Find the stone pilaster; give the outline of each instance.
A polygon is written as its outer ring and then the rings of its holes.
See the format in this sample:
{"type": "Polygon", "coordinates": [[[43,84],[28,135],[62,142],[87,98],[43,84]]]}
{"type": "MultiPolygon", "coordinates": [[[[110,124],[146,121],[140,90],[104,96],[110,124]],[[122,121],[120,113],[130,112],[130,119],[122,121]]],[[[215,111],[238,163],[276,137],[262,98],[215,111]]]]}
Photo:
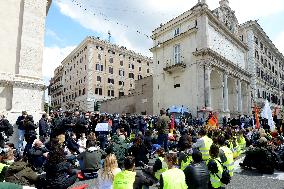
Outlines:
{"type": "Polygon", "coordinates": [[[223,97],[224,103],[223,103],[224,105],[224,112],[229,112],[228,103],[228,84],[227,79],[228,81],[228,77],[227,73],[223,73],[223,81],[224,85],[223,89],[224,99],[223,97]]]}
{"type": "Polygon", "coordinates": [[[237,95],[237,99],[238,107],[237,105],[238,109],[237,108],[238,112],[242,113],[243,112],[242,107],[242,96],[241,85],[241,81],[239,78],[237,81],[237,93],[238,91],[237,95]]]}
{"type": "Polygon", "coordinates": [[[210,66],[206,66],[205,69],[205,92],[204,90],[205,94],[205,105],[207,108],[211,108],[212,105],[211,100],[211,83],[210,78],[211,72],[212,70],[210,66]]]}

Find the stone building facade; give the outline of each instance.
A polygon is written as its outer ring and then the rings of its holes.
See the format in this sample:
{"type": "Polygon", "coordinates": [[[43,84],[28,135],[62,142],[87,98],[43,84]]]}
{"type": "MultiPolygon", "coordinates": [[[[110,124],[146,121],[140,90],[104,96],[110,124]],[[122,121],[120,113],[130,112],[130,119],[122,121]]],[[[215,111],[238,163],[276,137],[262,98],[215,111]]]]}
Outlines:
{"type": "Polygon", "coordinates": [[[1,41],[0,46],[0,99],[0,112],[4,112],[9,120],[13,123],[17,117],[21,114],[21,111],[26,110],[30,114],[34,116],[35,121],[38,121],[43,110],[44,84],[42,76],[43,49],[44,45],[45,19],[52,0],[6,0],[4,1],[0,1],[0,26],[0,37],[1,41]]]}
{"type": "Polygon", "coordinates": [[[284,89],[284,57],[275,46],[258,23],[255,21],[248,21],[240,26],[239,33],[241,39],[249,46],[248,61],[252,75],[251,85],[253,101],[253,106],[263,107],[264,103],[266,99],[270,102],[271,106],[275,108],[279,108],[283,107],[284,101],[283,95],[284,89]]]}
{"type": "Polygon", "coordinates": [[[123,114],[134,114],[147,115],[145,114],[152,115],[153,113],[153,78],[151,75],[140,80],[136,80],[135,83],[135,89],[131,91],[132,92],[128,95],[107,100],[103,101],[101,104],[100,112],[106,112],[112,114],[116,113],[123,114]]]}
{"type": "Polygon", "coordinates": [[[153,87],[153,113],[157,114],[161,108],[166,108],[176,105],[188,107],[192,114],[196,116],[198,111],[202,109],[206,109],[219,112],[220,117],[221,115],[233,116],[241,114],[250,114],[252,105],[250,96],[251,92],[250,84],[252,75],[250,71],[250,66],[247,61],[249,53],[249,46],[239,38],[239,24],[234,12],[229,6],[228,0],[223,0],[219,1],[220,7],[214,10],[210,10],[204,0],[198,2],[194,7],[175,18],[155,29],[152,36],[154,46],[150,49],[153,54],[154,64],[153,87]]]}
{"type": "Polygon", "coordinates": [[[112,98],[128,95],[130,91],[134,89],[135,85],[134,81],[141,79],[152,74],[152,60],[149,58],[122,47],[107,42],[94,37],[88,37],[79,44],[77,48],[72,51],[62,62],[59,69],[58,67],[55,71],[54,76],[51,80],[49,88],[49,94],[51,97],[51,105],[56,109],[60,107],[64,110],[70,109],[71,110],[77,109],[85,111],[94,111],[94,107],[97,102],[112,98]],[[62,73],[57,71],[62,69],[62,73]],[[62,79],[56,79],[62,77],[62,79]]]}

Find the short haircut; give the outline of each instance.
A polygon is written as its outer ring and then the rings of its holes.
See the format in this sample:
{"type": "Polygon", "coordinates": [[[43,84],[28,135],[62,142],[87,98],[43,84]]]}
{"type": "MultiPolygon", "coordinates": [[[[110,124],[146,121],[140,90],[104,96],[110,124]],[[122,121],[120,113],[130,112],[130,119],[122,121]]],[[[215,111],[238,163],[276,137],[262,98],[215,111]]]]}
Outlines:
{"type": "Polygon", "coordinates": [[[202,153],[200,151],[196,150],[194,150],[192,156],[193,161],[196,163],[198,163],[202,161],[202,153]]]}
{"type": "Polygon", "coordinates": [[[217,158],[219,154],[219,148],[216,144],[212,144],[210,148],[209,153],[212,158],[217,158]]]}
{"type": "Polygon", "coordinates": [[[126,170],[128,170],[132,169],[135,165],[135,161],[134,157],[130,156],[127,156],[124,161],[124,166],[126,170]]]}
{"type": "Polygon", "coordinates": [[[177,165],[178,164],[177,157],[176,153],[168,153],[166,156],[168,162],[172,162],[173,165],[177,165]]]}

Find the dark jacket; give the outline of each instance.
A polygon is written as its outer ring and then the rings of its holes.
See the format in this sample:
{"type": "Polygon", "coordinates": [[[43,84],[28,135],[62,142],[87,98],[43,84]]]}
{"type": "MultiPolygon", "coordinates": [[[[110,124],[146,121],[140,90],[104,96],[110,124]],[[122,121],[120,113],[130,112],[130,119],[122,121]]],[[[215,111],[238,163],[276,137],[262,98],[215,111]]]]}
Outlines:
{"type": "Polygon", "coordinates": [[[5,176],[5,181],[8,182],[15,183],[21,185],[28,185],[30,186],[35,185],[38,179],[38,175],[28,166],[28,163],[21,161],[16,161],[18,162],[14,162],[8,169],[5,176]]]}
{"type": "Polygon", "coordinates": [[[153,185],[152,179],[147,178],[147,177],[142,174],[138,172],[136,172],[135,181],[133,187],[133,189],[142,189],[143,186],[149,186],[153,185]]]}
{"type": "Polygon", "coordinates": [[[141,166],[141,165],[140,161],[145,162],[143,163],[148,164],[148,159],[147,157],[148,151],[145,145],[141,144],[143,145],[138,146],[134,145],[129,149],[129,153],[131,153],[135,158],[135,162],[136,166],[141,166]]]}
{"type": "Polygon", "coordinates": [[[102,158],[106,153],[102,150],[97,147],[90,147],[84,152],[83,152],[77,156],[78,161],[79,160],[83,160],[83,170],[89,169],[93,169],[97,170],[100,169],[101,162],[102,158]]]}
{"type": "Polygon", "coordinates": [[[46,181],[47,185],[46,188],[50,188],[55,189],[53,188],[60,189],[65,189],[75,183],[76,179],[76,173],[75,175],[72,173],[71,164],[65,161],[57,164],[50,163],[48,161],[45,165],[46,177],[46,181]]]}
{"type": "Polygon", "coordinates": [[[25,117],[23,116],[19,116],[17,119],[16,124],[18,125],[18,129],[23,130],[25,130],[24,125],[24,121],[25,117]]]}
{"type": "Polygon", "coordinates": [[[126,141],[121,140],[117,135],[114,135],[112,138],[112,142],[110,146],[106,149],[107,154],[111,154],[109,153],[115,154],[116,158],[117,158],[118,164],[120,168],[123,166],[124,160],[127,154],[128,146],[125,142],[126,141]]]}
{"type": "Polygon", "coordinates": [[[194,163],[186,167],[184,171],[186,180],[186,183],[188,187],[188,189],[207,189],[208,187],[210,175],[206,165],[204,162],[199,162],[201,163],[194,163]]]}
{"type": "Polygon", "coordinates": [[[39,135],[42,136],[46,136],[50,133],[50,129],[48,124],[46,120],[43,118],[42,117],[39,121],[39,135]]]}
{"type": "Polygon", "coordinates": [[[44,147],[32,147],[29,151],[28,155],[30,164],[36,169],[38,169],[42,168],[43,164],[45,160],[45,156],[44,158],[43,154],[49,151],[44,147]]]}
{"type": "Polygon", "coordinates": [[[158,134],[168,134],[169,130],[169,126],[168,124],[170,123],[170,119],[167,115],[163,115],[159,117],[158,120],[157,124],[158,134]]]}

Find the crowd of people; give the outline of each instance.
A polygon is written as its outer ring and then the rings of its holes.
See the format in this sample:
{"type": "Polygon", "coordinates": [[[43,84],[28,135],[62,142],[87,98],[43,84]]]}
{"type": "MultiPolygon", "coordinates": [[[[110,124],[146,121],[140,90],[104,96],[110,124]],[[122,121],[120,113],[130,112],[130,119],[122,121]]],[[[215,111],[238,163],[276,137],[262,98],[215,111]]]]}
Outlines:
{"type": "Polygon", "coordinates": [[[246,157],[241,164],[241,168],[248,169],[256,168],[262,173],[273,173],[275,169],[284,170],[284,152],[282,127],[277,125],[277,130],[271,131],[265,125],[265,119],[261,122],[263,126],[259,129],[254,128],[253,121],[248,121],[242,117],[223,121],[222,125],[213,128],[206,126],[206,122],[195,121],[191,116],[180,118],[180,122],[175,122],[172,129],[172,120],[165,110],[160,110],[160,116],[114,115],[86,112],[53,112],[49,114],[43,114],[37,125],[32,118],[25,110],[16,122],[18,130],[18,139],[17,144],[9,143],[8,139],[13,133],[13,127],[5,117],[1,114],[0,123],[0,188],[21,188],[27,186],[43,189],[65,189],[72,186],[78,180],[91,180],[88,188],[101,189],[140,189],[154,185],[162,189],[187,189],[225,188],[230,181],[234,174],[234,160],[242,154],[246,157]],[[108,130],[97,130],[97,125],[102,123],[108,125],[108,130]]]}

